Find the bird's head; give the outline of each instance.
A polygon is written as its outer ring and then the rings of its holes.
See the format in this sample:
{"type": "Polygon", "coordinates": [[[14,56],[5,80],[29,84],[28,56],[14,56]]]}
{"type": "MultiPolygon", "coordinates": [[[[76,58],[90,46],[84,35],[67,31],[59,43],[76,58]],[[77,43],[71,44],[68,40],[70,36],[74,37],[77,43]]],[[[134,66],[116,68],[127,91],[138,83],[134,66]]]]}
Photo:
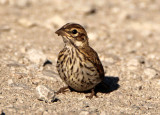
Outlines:
{"type": "Polygon", "coordinates": [[[55,33],[63,37],[63,40],[66,45],[72,45],[78,47],[86,47],[84,46],[88,45],[88,38],[87,34],[85,30],[81,25],[74,23],[68,23],[66,24],[56,31],[55,33]]]}

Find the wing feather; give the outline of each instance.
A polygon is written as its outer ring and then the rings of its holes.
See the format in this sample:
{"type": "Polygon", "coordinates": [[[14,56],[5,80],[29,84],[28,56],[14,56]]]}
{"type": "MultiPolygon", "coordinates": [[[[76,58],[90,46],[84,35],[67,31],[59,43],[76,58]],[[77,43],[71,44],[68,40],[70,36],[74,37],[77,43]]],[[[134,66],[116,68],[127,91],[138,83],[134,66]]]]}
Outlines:
{"type": "Polygon", "coordinates": [[[93,64],[97,69],[97,70],[99,73],[101,78],[103,79],[104,77],[104,70],[100,60],[97,53],[96,52],[96,51],[89,46],[87,47],[81,48],[80,51],[83,55],[84,54],[87,59],[92,63],[93,63],[93,64]]]}

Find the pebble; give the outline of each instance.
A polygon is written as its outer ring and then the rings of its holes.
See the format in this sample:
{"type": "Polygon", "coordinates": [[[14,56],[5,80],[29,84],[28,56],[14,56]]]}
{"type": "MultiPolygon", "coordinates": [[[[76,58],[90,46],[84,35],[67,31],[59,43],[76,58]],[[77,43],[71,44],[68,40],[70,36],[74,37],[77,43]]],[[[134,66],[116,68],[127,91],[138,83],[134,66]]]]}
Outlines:
{"type": "Polygon", "coordinates": [[[26,58],[30,60],[32,62],[38,65],[40,64],[40,62],[43,66],[43,64],[47,59],[46,56],[42,51],[34,49],[31,49],[27,51],[26,54],[26,58]],[[41,62],[42,62],[42,63],[41,63],[41,62]]]}
{"type": "Polygon", "coordinates": [[[160,87],[160,80],[157,80],[157,83],[160,87]]]}
{"type": "Polygon", "coordinates": [[[104,56],[105,55],[101,56],[100,57],[101,61],[104,62],[104,66],[105,66],[116,63],[117,62],[120,60],[118,56],[111,54],[107,54],[104,56]]]}
{"type": "Polygon", "coordinates": [[[141,2],[140,1],[139,6],[141,9],[145,9],[147,5],[146,4],[145,2],[141,2]]]}
{"type": "Polygon", "coordinates": [[[53,78],[58,76],[58,73],[55,72],[50,70],[44,70],[42,71],[43,75],[45,75],[50,77],[54,77],[53,78]]]}
{"type": "Polygon", "coordinates": [[[35,64],[31,64],[28,66],[27,67],[28,70],[41,71],[42,69],[41,68],[43,67],[39,67],[38,64],[39,63],[35,64]]]}
{"type": "Polygon", "coordinates": [[[159,60],[160,58],[160,56],[156,54],[149,54],[148,53],[147,58],[151,59],[155,59],[159,60]]]}
{"type": "Polygon", "coordinates": [[[102,115],[107,115],[107,111],[103,111],[99,114],[102,115]]]}
{"type": "Polygon", "coordinates": [[[87,111],[82,111],[78,114],[81,115],[89,115],[89,112],[87,111]]]}
{"type": "Polygon", "coordinates": [[[96,33],[90,33],[92,32],[88,33],[89,40],[96,40],[98,37],[96,33]]]}
{"type": "Polygon", "coordinates": [[[111,12],[116,13],[117,13],[121,10],[117,7],[113,7],[111,10],[111,12]]]}
{"type": "Polygon", "coordinates": [[[98,11],[94,8],[89,8],[89,10],[84,14],[88,15],[92,15],[96,13],[98,11]]]}
{"type": "Polygon", "coordinates": [[[137,56],[136,58],[139,62],[141,64],[145,64],[145,59],[141,56],[137,56]]]}
{"type": "Polygon", "coordinates": [[[131,41],[132,40],[134,39],[134,35],[132,34],[127,34],[126,36],[127,40],[131,41]]]}
{"type": "MultiPolygon", "coordinates": [[[[142,83],[137,82],[134,86],[136,91],[137,89],[138,91],[144,89],[143,88],[143,87],[142,83]]],[[[138,93],[139,93],[140,92],[138,92],[138,93]]]]}
{"type": "Polygon", "coordinates": [[[18,24],[19,24],[24,27],[28,27],[26,28],[32,27],[36,25],[37,24],[27,19],[23,18],[22,18],[18,20],[18,24]]]}
{"type": "Polygon", "coordinates": [[[46,102],[51,102],[55,100],[55,93],[43,85],[40,85],[36,87],[36,92],[38,99],[46,102]]]}
{"type": "Polygon", "coordinates": [[[49,70],[42,70],[42,72],[38,73],[37,76],[38,78],[43,79],[44,79],[54,82],[62,81],[58,74],[56,72],[49,70]]]}
{"type": "Polygon", "coordinates": [[[46,109],[42,107],[40,108],[35,111],[35,115],[43,115],[43,114],[45,110],[46,109]]]}
{"type": "Polygon", "coordinates": [[[9,4],[10,5],[14,6],[21,7],[21,8],[29,6],[31,4],[30,0],[8,0],[9,4]]]}
{"type": "Polygon", "coordinates": [[[158,73],[156,72],[157,71],[151,68],[147,68],[145,69],[144,70],[144,74],[149,78],[147,79],[151,79],[155,78],[158,73]]]}
{"type": "Polygon", "coordinates": [[[5,97],[0,95],[0,99],[6,98],[5,97]]]}
{"type": "Polygon", "coordinates": [[[58,115],[57,112],[49,110],[47,110],[43,112],[43,115],[58,115]]]}
{"type": "Polygon", "coordinates": [[[5,25],[6,26],[1,26],[0,29],[0,31],[4,31],[7,32],[11,30],[11,28],[9,26],[5,25]]]}
{"type": "Polygon", "coordinates": [[[143,30],[145,31],[141,32],[142,36],[145,37],[149,37],[153,36],[153,32],[150,30],[143,30]]]}
{"type": "Polygon", "coordinates": [[[41,80],[36,78],[35,78],[33,79],[32,80],[32,84],[37,85],[41,82],[41,80]]]}
{"type": "Polygon", "coordinates": [[[24,90],[29,90],[30,88],[25,84],[17,84],[12,81],[13,80],[8,80],[8,84],[9,86],[14,88],[15,89],[20,90],[24,89],[22,90],[26,89],[24,90]]]}
{"type": "Polygon", "coordinates": [[[138,59],[132,59],[127,62],[127,66],[128,70],[135,71],[133,70],[137,70],[140,65],[140,63],[138,59]]]}
{"type": "Polygon", "coordinates": [[[135,48],[139,48],[142,47],[142,42],[136,42],[135,47],[135,48]]]}
{"type": "Polygon", "coordinates": [[[10,61],[9,63],[9,60],[7,66],[10,67],[15,67],[13,68],[18,67],[24,67],[25,69],[25,65],[17,62],[15,61],[10,61]]]}
{"type": "Polygon", "coordinates": [[[61,17],[57,15],[56,15],[52,17],[48,19],[47,19],[44,25],[45,27],[52,30],[55,25],[57,27],[55,28],[60,27],[66,23],[64,19],[61,17]]]}
{"type": "Polygon", "coordinates": [[[9,86],[13,84],[14,83],[12,79],[10,79],[9,78],[8,83],[9,86]]]}
{"type": "Polygon", "coordinates": [[[60,77],[54,76],[55,77],[45,75],[40,73],[36,76],[39,77],[37,78],[44,79],[54,82],[62,81],[60,77]]]}
{"type": "Polygon", "coordinates": [[[4,5],[5,4],[6,4],[8,0],[0,0],[0,4],[4,5]]]}
{"type": "Polygon", "coordinates": [[[127,64],[127,66],[139,66],[140,64],[138,60],[136,59],[130,59],[127,64]]]}
{"type": "Polygon", "coordinates": [[[4,110],[4,114],[0,114],[3,115],[15,115],[16,113],[16,108],[14,107],[10,108],[6,108],[8,109],[4,110]]]}

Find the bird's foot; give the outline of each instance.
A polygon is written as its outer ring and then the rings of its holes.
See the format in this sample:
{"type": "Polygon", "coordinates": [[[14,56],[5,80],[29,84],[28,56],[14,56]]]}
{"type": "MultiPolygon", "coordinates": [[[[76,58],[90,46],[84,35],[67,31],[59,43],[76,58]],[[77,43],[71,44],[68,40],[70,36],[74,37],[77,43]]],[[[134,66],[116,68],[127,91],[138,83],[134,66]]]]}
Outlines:
{"type": "Polygon", "coordinates": [[[85,97],[90,99],[93,98],[94,95],[97,99],[99,97],[97,96],[95,91],[94,90],[93,88],[91,91],[91,94],[88,96],[85,97]]]}
{"type": "Polygon", "coordinates": [[[70,87],[66,86],[61,88],[56,92],[57,94],[61,93],[65,93],[67,91],[65,90],[69,88],[70,87]]]}

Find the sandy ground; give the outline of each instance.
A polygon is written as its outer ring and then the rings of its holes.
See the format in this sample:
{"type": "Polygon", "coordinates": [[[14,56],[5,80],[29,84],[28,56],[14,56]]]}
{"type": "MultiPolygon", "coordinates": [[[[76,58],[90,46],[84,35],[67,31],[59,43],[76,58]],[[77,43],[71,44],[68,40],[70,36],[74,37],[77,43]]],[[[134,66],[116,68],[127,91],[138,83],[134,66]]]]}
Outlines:
{"type": "Polygon", "coordinates": [[[16,115],[23,114],[30,115],[34,114],[41,115],[63,115],[67,114],[94,115],[122,115],[135,114],[140,115],[144,114],[151,115],[156,115],[160,114],[160,0],[87,0],[0,0],[0,113],[3,115],[16,115]],[[43,95],[47,94],[47,91],[52,93],[65,85],[58,76],[57,71],[55,67],[58,53],[63,47],[63,40],[53,33],[67,22],[75,22],[82,25],[86,28],[90,41],[90,45],[96,50],[99,55],[105,70],[106,81],[110,87],[105,91],[97,91],[98,98],[87,99],[85,96],[90,94],[88,93],[81,93],[68,91],[64,94],[55,95],[55,98],[51,101],[49,97],[44,97],[44,99],[39,99],[37,91],[46,91],[43,95]],[[46,60],[48,60],[53,63],[42,66],[46,60]]]}

